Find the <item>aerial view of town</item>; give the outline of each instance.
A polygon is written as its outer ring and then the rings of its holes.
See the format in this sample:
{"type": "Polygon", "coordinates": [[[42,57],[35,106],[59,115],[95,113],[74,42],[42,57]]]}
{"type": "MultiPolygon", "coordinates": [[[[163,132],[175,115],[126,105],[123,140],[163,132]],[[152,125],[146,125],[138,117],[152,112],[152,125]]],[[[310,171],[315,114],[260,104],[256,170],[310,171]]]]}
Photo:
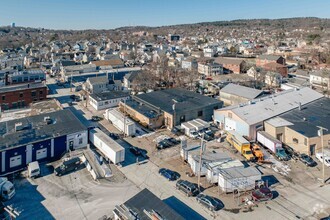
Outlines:
{"type": "Polygon", "coordinates": [[[207,1],[195,0],[121,0],[70,0],[7,0],[0,3],[0,220],[214,220],[296,220],[330,220],[330,0],[211,0],[207,1]]]}

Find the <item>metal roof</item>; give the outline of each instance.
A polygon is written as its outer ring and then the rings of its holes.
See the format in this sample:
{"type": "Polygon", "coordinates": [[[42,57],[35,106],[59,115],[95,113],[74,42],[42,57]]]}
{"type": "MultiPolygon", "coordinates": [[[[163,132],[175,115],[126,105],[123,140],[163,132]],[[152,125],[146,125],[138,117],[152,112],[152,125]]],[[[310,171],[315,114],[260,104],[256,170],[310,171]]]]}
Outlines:
{"type": "Polygon", "coordinates": [[[74,114],[69,110],[66,109],[53,112],[22,118],[0,123],[0,151],[3,150],[29,144],[40,141],[58,137],[82,131],[87,130],[86,128],[74,114]],[[51,119],[51,123],[47,124],[45,121],[45,117],[49,117],[51,119]],[[16,126],[21,123],[21,124],[16,132],[15,130],[15,123],[16,126]]]}
{"type": "Polygon", "coordinates": [[[252,176],[256,176],[260,175],[261,178],[261,173],[254,167],[248,167],[244,168],[240,167],[233,167],[231,168],[219,170],[219,174],[222,175],[224,179],[232,179],[243,178],[247,178],[252,176]]]}
{"type": "Polygon", "coordinates": [[[298,108],[299,104],[304,105],[311,102],[324,97],[323,95],[307,87],[299,89],[289,90],[268,96],[258,99],[253,100],[252,104],[249,104],[233,106],[217,110],[218,111],[226,110],[230,110],[248,124],[251,125],[256,124],[289,111],[298,108]]]}
{"type": "Polygon", "coordinates": [[[263,94],[263,91],[252,88],[231,83],[227,85],[222,89],[220,91],[220,96],[222,92],[238,96],[252,100],[263,94]]]}
{"type": "Polygon", "coordinates": [[[47,86],[40,82],[41,83],[28,83],[13,85],[5,86],[0,88],[0,93],[15,91],[17,91],[29,89],[34,89],[47,87],[47,86]]]}
{"type": "Polygon", "coordinates": [[[274,127],[281,127],[286,126],[293,125],[292,123],[284,119],[279,117],[275,117],[275,118],[270,119],[265,122],[273,126],[274,127]]]}

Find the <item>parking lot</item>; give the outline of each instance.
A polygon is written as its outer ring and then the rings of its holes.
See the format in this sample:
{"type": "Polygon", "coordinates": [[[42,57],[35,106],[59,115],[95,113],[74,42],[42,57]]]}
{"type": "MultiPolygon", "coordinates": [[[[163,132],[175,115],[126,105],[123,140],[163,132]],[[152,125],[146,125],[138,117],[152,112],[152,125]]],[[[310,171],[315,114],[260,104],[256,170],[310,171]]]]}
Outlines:
{"type": "Polygon", "coordinates": [[[57,166],[61,162],[59,161],[50,164],[42,164],[42,176],[36,179],[20,178],[15,179],[16,196],[5,204],[12,205],[20,214],[19,219],[33,219],[98,219],[104,216],[111,216],[115,205],[121,204],[134,195],[140,190],[129,181],[124,178],[116,178],[116,181],[110,180],[105,180],[97,182],[93,181],[90,174],[84,166],[80,168],[76,171],[60,177],[55,176],[53,172],[53,166],[57,166]]]}

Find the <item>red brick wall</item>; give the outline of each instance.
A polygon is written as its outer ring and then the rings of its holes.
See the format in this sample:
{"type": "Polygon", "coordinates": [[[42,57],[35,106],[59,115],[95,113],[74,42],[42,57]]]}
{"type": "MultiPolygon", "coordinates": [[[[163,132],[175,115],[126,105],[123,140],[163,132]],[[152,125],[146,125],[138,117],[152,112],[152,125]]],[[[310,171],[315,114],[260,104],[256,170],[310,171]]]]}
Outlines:
{"type": "Polygon", "coordinates": [[[48,93],[47,87],[43,87],[41,88],[28,88],[24,90],[13,91],[9,92],[0,93],[0,103],[2,110],[24,107],[35,101],[45,100],[47,96],[47,91],[48,93]],[[35,92],[35,96],[32,96],[32,92],[35,92]],[[20,93],[24,95],[21,97],[20,93]],[[3,97],[4,95],[5,99],[3,101],[3,97]],[[24,101],[24,104],[22,104],[22,101],[24,101]],[[16,102],[16,108],[15,106],[14,102],[15,104],[16,102]]]}
{"type": "Polygon", "coordinates": [[[240,71],[240,65],[230,64],[223,64],[223,67],[233,72],[234,73],[240,73],[241,69],[240,71]]]}

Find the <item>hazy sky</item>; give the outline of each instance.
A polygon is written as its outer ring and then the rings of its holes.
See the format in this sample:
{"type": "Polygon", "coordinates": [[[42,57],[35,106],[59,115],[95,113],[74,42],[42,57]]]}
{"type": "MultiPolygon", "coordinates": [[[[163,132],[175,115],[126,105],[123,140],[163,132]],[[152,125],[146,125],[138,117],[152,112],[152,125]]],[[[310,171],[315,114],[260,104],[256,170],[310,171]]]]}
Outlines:
{"type": "Polygon", "coordinates": [[[138,25],[155,26],[212,21],[229,20],[251,18],[277,18],[300,17],[313,17],[330,18],[330,0],[0,0],[0,26],[7,25],[14,21],[18,26],[40,27],[56,29],[109,29],[124,26],[134,26],[138,25]]]}

